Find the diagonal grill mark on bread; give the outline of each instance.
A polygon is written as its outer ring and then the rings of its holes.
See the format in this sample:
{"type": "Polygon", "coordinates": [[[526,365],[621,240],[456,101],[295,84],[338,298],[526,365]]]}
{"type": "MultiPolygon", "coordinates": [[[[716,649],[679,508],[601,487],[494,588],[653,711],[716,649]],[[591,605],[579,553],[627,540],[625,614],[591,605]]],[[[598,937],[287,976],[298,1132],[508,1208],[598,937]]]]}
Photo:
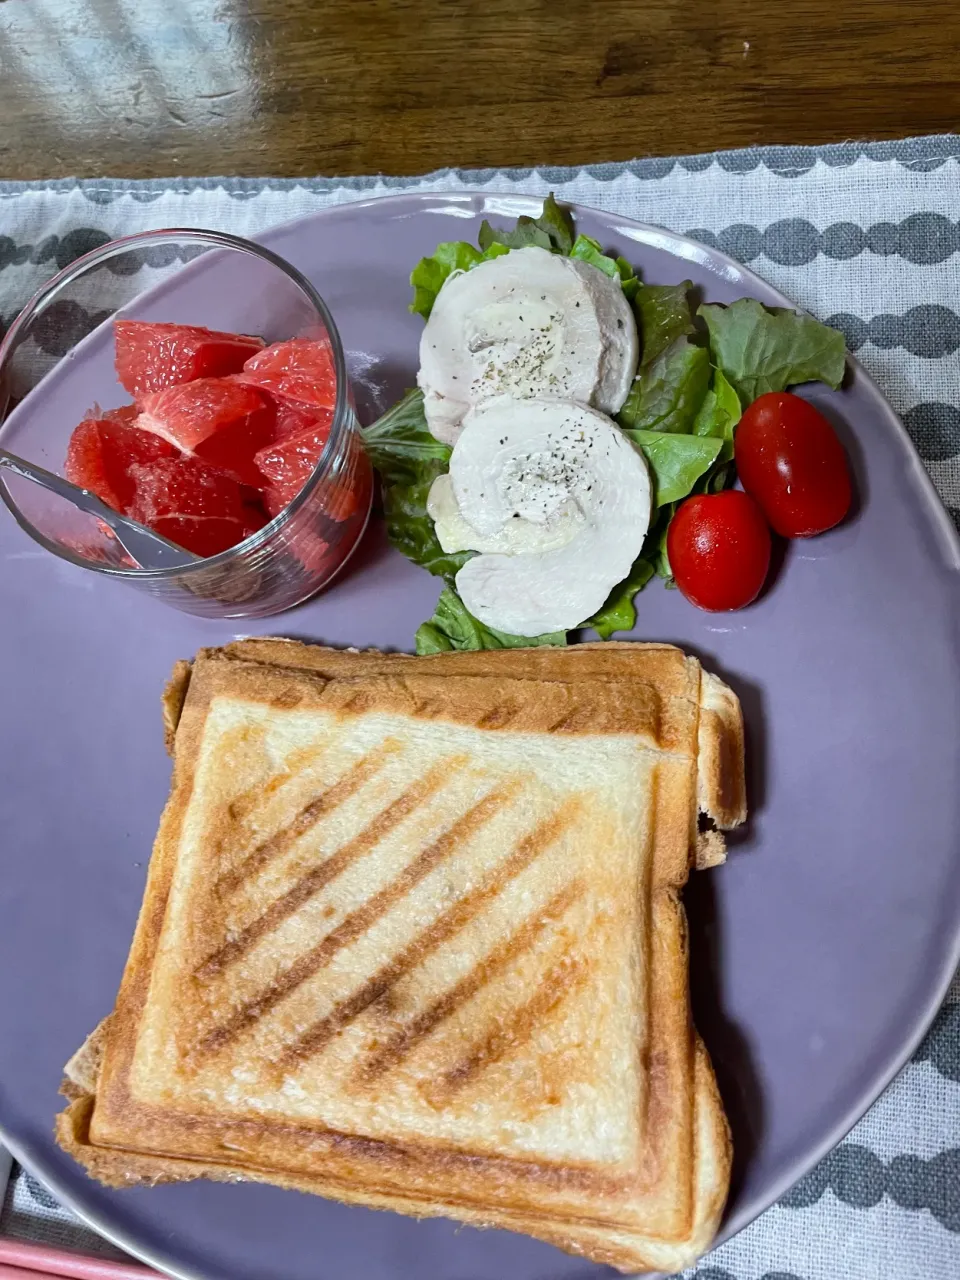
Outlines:
{"type": "Polygon", "coordinates": [[[522,786],[521,779],[515,778],[492,790],[457,819],[448,830],[412,860],[397,878],[349,915],[314,948],[296,961],[262,994],[241,1006],[234,1016],[207,1034],[196,1048],[200,1056],[219,1051],[275,1007],[282,1000],[328,964],[339,951],[359,938],[433,870],[510,803],[522,786]]]}
{"type": "Polygon", "coordinates": [[[477,728],[490,729],[502,728],[515,718],[521,708],[511,700],[496,703],[476,719],[475,724],[477,728]]]}
{"type": "Polygon", "coordinates": [[[487,1034],[453,1067],[446,1071],[440,1079],[425,1086],[422,1091],[432,1105],[438,1106],[488,1067],[527,1042],[545,1019],[582,984],[586,977],[588,965],[578,953],[576,942],[574,948],[563,954],[541,981],[533,996],[487,1034]]]}
{"type": "Polygon", "coordinates": [[[368,853],[397,826],[434,795],[457,769],[467,763],[467,757],[449,757],[437,763],[416,783],[407,789],[369,822],[360,832],[300,879],[235,938],[224,944],[195,971],[198,978],[205,980],[214,976],[239,958],[264,935],[277,927],[359,858],[368,853]]]}
{"type": "Polygon", "coordinates": [[[563,915],[583,891],[584,883],[578,878],[568,884],[527,918],[510,936],[479,961],[463,978],[393,1036],[357,1069],[357,1074],[364,1084],[393,1069],[442,1023],[522,954],[531,948],[541,933],[563,915]]]}
{"type": "MultiPolygon", "coordinates": [[[[349,997],[337,1003],[329,1014],[315,1022],[304,1034],[285,1049],[280,1064],[289,1065],[319,1051],[340,1031],[377,1000],[382,998],[400,979],[474,919],[505,887],[568,829],[582,809],[580,796],[572,796],[555,812],[544,819],[517,844],[511,855],[501,861],[480,885],[457,901],[349,997]]],[[[426,1015],[416,1018],[412,1026],[398,1035],[376,1059],[384,1065],[393,1054],[392,1046],[397,1046],[397,1056],[408,1051],[421,1033],[414,1030],[426,1015]]],[[[546,910],[550,915],[553,903],[546,910]]]]}
{"type": "MultiPolygon", "coordinates": [[[[264,799],[268,798],[301,772],[310,768],[325,755],[326,748],[303,748],[287,760],[283,769],[264,781],[260,781],[234,797],[227,806],[227,816],[232,824],[243,824],[261,806],[264,799]]],[[[224,881],[235,873],[235,869],[222,873],[217,883],[224,881]]]]}
{"type": "Polygon", "coordinates": [[[582,727],[585,722],[589,721],[590,711],[577,703],[559,719],[548,726],[546,731],[549,733],[574,731],[582,727]]]}
{"type": "MultiPolygon", "coordinates": [[[[341,779],[312,799],[286,826],[263,841],[236,866],[224,872],[218,879],[216,889],[229,892],[237,888],[242,882],[258,872],[273,859],[283,853],[318,822],[351,797],[380,770],[388,758],[400,749],[400,744],[388,739],[352,765],[341,779]]],[[[260,790],[260,795],[269,794],[279,784],[288,780],[289,774],[279,774],[260,790]]]]}

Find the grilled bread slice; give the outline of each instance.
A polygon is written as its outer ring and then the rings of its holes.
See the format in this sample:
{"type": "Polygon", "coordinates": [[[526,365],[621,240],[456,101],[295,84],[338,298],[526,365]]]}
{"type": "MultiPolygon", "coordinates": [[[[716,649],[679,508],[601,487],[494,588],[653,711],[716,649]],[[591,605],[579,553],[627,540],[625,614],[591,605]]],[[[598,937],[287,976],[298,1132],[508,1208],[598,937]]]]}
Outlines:
{"type": "Polygon", "coordinates": [[[355,1203],[520,1230],[623,1269],[679,1269],[708,1247],[722,1210],[729,1175],[730,1141],[708,1058],[690,1022],[684,915],[677,895],[698,845],[698,810],[729,826],[743,817],[742,731],[736,698],[692,659],[667,646],[624,645],[427,657],[341,652],[277,641],[251,641],[200,654],[191,668],[179,668],[164,707],[175,754],[174,783],[152,858],[144,904],[115,1010],[67,1071],[70,1105],[58,1122],[59,1141],[96,1176],[111,1184],[203,1177],[264,1180],[355,1203]]]}

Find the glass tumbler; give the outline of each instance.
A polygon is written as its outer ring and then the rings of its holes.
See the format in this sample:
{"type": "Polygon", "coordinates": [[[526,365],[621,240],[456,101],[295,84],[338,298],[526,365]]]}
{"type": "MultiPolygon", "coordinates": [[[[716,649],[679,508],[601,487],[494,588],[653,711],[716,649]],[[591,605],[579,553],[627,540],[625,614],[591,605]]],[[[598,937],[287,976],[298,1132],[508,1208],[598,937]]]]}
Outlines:
{"type": "Polygon", "coordinates": [[[125,581],[186,612],[207,617],[260,617],[286,610],[316,593],[338,573],[362,538],[372,504],[372,474],[353,409],[341,342],[330,312],[312,285],[297,269],[261,245],[231,235],[196,229],[170,229],[142,233],[106,244],[72,263],[42,288],[13,323],[0,346],[0,447],[61,474],[72,429],[91,412],[117,408],[130,400],[114,373],[113,319],[122,318],[200,326],[215,330],[258,335],[268,344],[297,337],[323,341],[329,346],[336,377],[336,399],[329,436],[314,470],[291,502],[265,525],[233,547],[183,568],[150,571],[133,566],[104,525],[30,482],[0,467],[0,496],[24,530],[51,553],[84,570],[125,581]]]}

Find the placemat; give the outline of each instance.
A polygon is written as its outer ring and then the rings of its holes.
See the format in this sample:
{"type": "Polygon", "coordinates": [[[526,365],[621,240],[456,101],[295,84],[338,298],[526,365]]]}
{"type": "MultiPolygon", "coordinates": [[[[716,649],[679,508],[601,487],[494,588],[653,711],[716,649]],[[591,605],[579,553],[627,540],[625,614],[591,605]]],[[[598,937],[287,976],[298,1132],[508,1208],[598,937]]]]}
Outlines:
{"type": "MultiPolygon", "coordinates": [[[[0,332],[42,281],[86,250],[133,230],[194,225],[254,236],[266,227],[325,207],[398,192],[480,190],[556,195],[687,233],[749,264],[802,306],[838,328],[901,415],[946,505],[960,524],[960,138],[940,136],[885,143],[766,148],[566,169],[446,170],[416,178],[89,180],[0,184],[0,332]]],[[[759,1220],[685,1274],[701,1280],[956,1280],[960,1273],[960,978],[912,1063],[842,1144],[759,1220]]],[[[0,1232],[103,1250],[28,1174],[13,1178],[0,1221],[0,1232]]]]}

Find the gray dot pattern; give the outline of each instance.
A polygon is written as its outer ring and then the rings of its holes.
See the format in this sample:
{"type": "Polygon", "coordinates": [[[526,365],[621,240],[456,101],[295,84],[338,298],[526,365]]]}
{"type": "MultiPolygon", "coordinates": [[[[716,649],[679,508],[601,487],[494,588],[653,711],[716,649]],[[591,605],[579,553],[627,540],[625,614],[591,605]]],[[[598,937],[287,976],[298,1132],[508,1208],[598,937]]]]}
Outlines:
{"type": "MultiPolygon", "coordinates": [[[[763,257],[782,265],[807,265],[821,255],[843,262],[868,251],[881,256],[898,256],[915,265],[934,265],[944,262],[960,249],[960,222],[931,211],[911,215],[899,223],[879,222],[864,229],[851,222],[836,222],[819,231],[810,221],[798,217],[773,221],[765,230],[746,223],[734,223],[716,232],[694,226],[686,234],[745,263],[763,257]]],[[[39,265],[54,262],[59,269],[111,239],[101,228],[85,225],[62,236],[51,235],[35,243],[18,243],[8,236],[0,236],[0,269],[25,264],[39,265]]],[[[180,254],[174,246],[159,246],[107,263],[108,269],[125,275],[139,263],[157,267],[168,266],[179,259],[188,260],[190,253],[180,254]]],[[[139,201],[158,198],[159,193],[130,193],[139,201]]],[[[243,199],[258,192],[232,193],[243,199]]]]}
{"type": "Polygon", "coordinates": [[[960,223],[936,212],[918,212],[897,223],[879,222],[865,228],[848,221],[830,224],[821,231],[811,222],[802,218],[788,218],[773,222],[763,230],[749,224],[735,223],[715,232],[702,228],[689,229],[688,235],[745,263],[761,257],[782,265],[797,266],[809,264],[821,255],[842,262],[867,252],[884,257],[897,256],[912,264],[924,266],[943,263],[960,250],[960,223]]]}
{"type": "MultiPolygon", "coordinates": [[[[712,1266],[698,1268],[691,1276],[691,1280],[737,1280],[736,1276],[725,1268],[712,1266]]],[[[768,1271],[758,1278],[758,1280],[802,1280],[793,1272],[778,1271],[774,1272],[768,1271]]]]}
{"type": "MultiPolygon", "coordinates": [[[[582,166],[544,166],[504,170],[492,168],[447,169],[423,176],[419,184],[428,187],[450,175],[469,185],[490,183],[504,175],[517,185],[534,178],[559,185],[585,179],[604,185],[629,175],[644,182],[659,180],[675,172],[702,173],[716,167],[730,174],[747,174],[763,168],[779,177],[796,178],[808,173],[819,163],[831,169],[846,169],[863,159],[879,164],[897,164],[908,172],[925,173],[934,171],[960,156],[960,139],[952,136],[934,136],[868,143],[850,142],[820,146],[767,146],[678,157],[659,157],[582,166]]],[[[318,195],[344,189],[363,193],[380,186],[387,190],[408,189],[414,184],[408,176],[364,175],[347,177],[302,179],[208,178],[184,178],[139,180],[70,178],[29,183],[0,180],[0,199],[17,197],[27,191],[78,192],[91,204],[105,205],[126,197],[147,204],[166,193],[187,194],[197,191],[221,191],[233,200],[252,200],[264,191],[275,193],[305,191],[318,195]]]]}
{"type": "Polygon", "coordinates": [[[867,1209],[878,1205],[885,1195],[901,1208],[914,1211],[928,1210],[942,1227],[951,1232],[960,1233],[960,1148],[944,1150],[928,1160],[912,1155],[896,1156],[886,1165],[874,1151],[854,1143],[846,1143],[836,1148],[790,1190],[779,1202],[783,1208],[800,1209],[814,1205],[829,1189],[841,1201],[854,1208],[867,1209]]]}
{"type": "Polygon", "coordinates": [[[960,350],[960,314],[940,304],[922,304],[911,308],[900,315],[883,312],[867,320],[852,313],[840,312],[828,317],[826,323],[843,331],[849,349],[854,352],[868,342],[881,349],[903,348],[912,354],[927,359],[938,359],[960,350]]]}
{"type": "Polygon", "coordinates": [[[74,300],[64,299],[51,303],[35,322],[30,333],[37,345],[44,353],[61,358],[85,336],[112,314],[110,310],[90,312],[74,300]]]}
{"type": "Polygon", "coordinates": [[[952,405],[940,402],[929,402],[916,405],[903,415],[903,421],[921,457],[926,461],[940,461],[960,454],[960,409],[952,405]]]}
{"type": "MultiPolygon", "coordinates": [[[[62,236],[50,235],[35,243],[18,244],[9,236],[0,236],[0,271],[13,266],[54,264],[57,270],[61,270],[79,257],[107,243],[112,237],[100,228],[85,225],[62,236]]],[[[106,269],[117,275],[129,275],[144,265],[158,268],[169,266],[178,261],[187,261],[198,254],[195,246],[158,245],[150,248],[128,253],[104,263],[106,269]]]]}

